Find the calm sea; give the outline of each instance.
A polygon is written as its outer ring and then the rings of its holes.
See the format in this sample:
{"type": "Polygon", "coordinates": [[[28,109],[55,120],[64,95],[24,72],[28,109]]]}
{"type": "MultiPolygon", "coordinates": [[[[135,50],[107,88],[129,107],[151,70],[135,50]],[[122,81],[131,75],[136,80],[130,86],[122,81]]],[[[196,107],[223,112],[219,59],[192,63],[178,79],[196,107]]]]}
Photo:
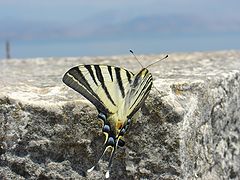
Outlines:
{"type": "MultiPolygon", "coordinates": [[[[34,40],[24,41],[10,40],[10,53],[12,58],[23,58],[46,57],[58,57],[89,56],[114,55],[129,54],[129,49],[133,49],[137,54],[147,54],[151,53],[155,54],[160,53],[182,52],[201,51],[230,50],[231,49],[240,50],[240,33],[234,33],[236,34],[216,35],[182,36],[181,37],[175,36],[162,37],[142,38],[111,39],[85,40],[78,39],[74,40],[34,40]]],[[[0,41],[0,59],[5,58],[5,41],[0,41]]]]}

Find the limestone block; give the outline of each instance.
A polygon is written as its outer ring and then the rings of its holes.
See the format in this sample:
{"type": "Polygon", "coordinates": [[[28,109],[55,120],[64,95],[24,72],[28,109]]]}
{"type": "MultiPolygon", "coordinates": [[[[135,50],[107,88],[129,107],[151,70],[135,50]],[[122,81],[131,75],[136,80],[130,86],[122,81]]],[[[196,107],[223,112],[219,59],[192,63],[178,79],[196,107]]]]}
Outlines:
{"type": "MultiPolygon", "coordinates": [[[[125,137],[126,145],[118,149],[110,173],[110,179],[200,179],[240,179],[240,51],[222,51],[221,52],[189,53],[175,53],[169,54],[169,58],[148,68],[154,78],[154,86],[143,108],[138,114],[138,120],[133,124],[125,137]]],[[[54,58],[48,58],[0,60],[0,179],[103,179],[107,167],[108,153],[92,173],[86,173],[86,170],[95,164],[103,147],[104,137],[101,131],[101,122],[97,117],[97,112],[94,106],[80,95],[64,85],[61,80],[63,75],[69,68],[81,64],[105,64],[123,67],[136,73],[141,67],[132,56],[114,56],[108,57],[54,58]]],[[[144,67],[165,55],[140,55],[139,59],[144,67]]]]}

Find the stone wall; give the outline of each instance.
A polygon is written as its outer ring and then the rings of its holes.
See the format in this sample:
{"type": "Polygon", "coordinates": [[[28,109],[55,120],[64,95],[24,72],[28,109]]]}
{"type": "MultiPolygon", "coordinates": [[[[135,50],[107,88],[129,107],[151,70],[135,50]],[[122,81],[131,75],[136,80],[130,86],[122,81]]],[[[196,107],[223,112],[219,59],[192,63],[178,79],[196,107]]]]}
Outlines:
{"type": "MultiPolygon", "coordinates": [[[[219,52],[179,54],[169,54],[169,58],[149,68],[154,78],[154,86],[144,106],[138,115],[138,120],[131,127],[126,137],[126,146],[117,150],[110,175],[110,179],[240,179],[240,69],[240,51],[223,51],[219,52]]],[[[101,122],[97,117],[96,108],[81,96],[63,84],[61,80],[64,73],[71,67],[80,64],[106,64],[118,66],[137,72],[141,67],[132,56],[110,57],[50,58],[4,60],[0,61],[0,179],[103,179],[107,167],[108,153],[92,173],[86,173],[86,170],[94,165],[101,152],[104,138],[101,132],[101,122]]],[[[164,56],[164,55],[138,56],[144,67],[164,56]]]]}

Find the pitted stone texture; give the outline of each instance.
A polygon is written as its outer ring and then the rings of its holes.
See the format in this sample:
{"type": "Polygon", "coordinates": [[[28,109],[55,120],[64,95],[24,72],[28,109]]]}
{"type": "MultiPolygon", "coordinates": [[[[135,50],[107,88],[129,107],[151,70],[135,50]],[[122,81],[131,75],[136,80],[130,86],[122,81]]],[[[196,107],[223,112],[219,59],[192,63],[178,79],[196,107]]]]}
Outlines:
{"type": "MultiPolygon", "coordinates": [[[[154,77],[154,87],[142,110],[139,114],[137,122],[133,124],[125,138],[126,146],[118,149],[115,157],[109,179],[240,179],[240,83],[240,52],[234,51],[223,51],[219,52],[179,54],[170,54],[168,59],[149,68],[154,77]]],[[[54,58],[0,61],[0,179],[103,179],[107,166],[108,155],[92,172],[87,174],[86,170],[94,165],[100,154],[104,137],[101,132],[101,121],[96,118],[97,112],[91,104],[77,93],[64,85],[61,80],[64,73],[71,67],[80,64],[105,64],[119,66],[137,72],[141,67],[132,56],[115,56],[112,57],[54,58]]],[[[139,58],[143,66],[147,65],[164,56],[165,55],[150,55],[139,58]]]]}

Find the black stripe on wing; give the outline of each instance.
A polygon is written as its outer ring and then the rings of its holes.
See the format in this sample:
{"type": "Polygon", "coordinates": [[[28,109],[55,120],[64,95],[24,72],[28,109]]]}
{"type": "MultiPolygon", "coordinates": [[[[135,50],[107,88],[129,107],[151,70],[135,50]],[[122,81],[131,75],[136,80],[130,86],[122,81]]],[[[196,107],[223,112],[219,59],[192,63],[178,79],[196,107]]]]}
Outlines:
{"type": "Polygon", "coordinates": [[[98,85],[98,84],[96,80],[95,76],[93,72],[92,67],[91,65],[84,65],[84,66],[89,72],[93,80],[96,85],[97,87],[98,85]]]}
{"type": "Polygon", "coordinates": [[[135,104],[135,107],[127,117],[130,119],[132,118],[132,117],[142,106],[149,94],[152,86],[152,83],[147,89],[142,97],[142,99],[137,103],[139,104],[135,104]]]}
{"type": "MultiPolygon", "coordinates": [[[[95,105],[98,110],[99,111],[105,114],[109,114],[110,113],[108,109],[104,106],[104,104],[100,99],[97,94],[93,91],[90,85],[80,70],[79,67],[75,67],[66,72],[65,75],[63,77],[63,82],[67,85],[73,89],[78,92],[86,98],[93,104],[95,105]]],[[[94,75],[92,76],[90,72],[90,74],[93,78],[94,76],[94,75]]]]}
{"type": "Polygon", "coordinates": [[[128,72],[130,71],[126,71],[127,79],[128,77],[128,81],[131,85],[132,80],[132,76],[135,74],[128,72]]]}
{"type": "Polygon", "coordinates": [[[146,70],[141,70],[135,77],[134,81],[132,82],[130,92],[129,90],[127,98],[131,98],[132,99],[128,102],[127,102],[129,106],[129,113],[128,118],[131,118],[141,107],[143,103],[149,94],[152,86],[152,75],[145,69],[146,70]]]}
{"type": "Polygon", "coordinates": [[[108,71],[110,75],[112,82],[113,80],[112,67],[110,66],[106,66],[108,67],[108,71]]]}
{"type": "Polygon", "coordinates": [[[121,69],[117,67],[115,67],[116,79],[117,79],[118,85],[122,95],[122,97],[125,97],[125,93],[122,80],[121,73],[121,69]]]}
{"type": "Polygon", "coordinates": [[[112,103],[115,107],[116,105],[111,96],[105,84],[103,75],[102,74],[101,67],[100,69],[99,65],[94,65],[94,66],[97,76],[98,79],[101,84],[102,87],[107,97],[112,103]]]}
{"type": "Polygon", "coordinates": [[[152,86],[152,76],[149,76],[148,80],[147,81],[142,89],[142,91],[140,92],[138,92],[138,96],[135,100],[131,107],[130,106],[130,110],[133,106],[135,106],[138,100],[142,97],[146,96],[146,93],[147,95],[150,91],[152,86]]]}

